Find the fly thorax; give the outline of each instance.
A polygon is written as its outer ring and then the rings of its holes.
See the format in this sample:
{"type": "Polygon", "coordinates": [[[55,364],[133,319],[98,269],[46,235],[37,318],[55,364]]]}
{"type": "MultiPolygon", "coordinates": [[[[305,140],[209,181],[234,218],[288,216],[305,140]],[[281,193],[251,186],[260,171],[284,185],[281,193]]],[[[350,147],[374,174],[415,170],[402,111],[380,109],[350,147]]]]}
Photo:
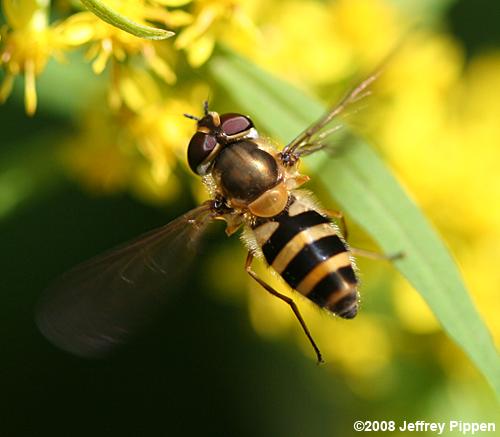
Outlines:
{"type": "Polygon", "coordinates": [[[256,143],[247,140],[243,140],[228,145],[221,150],[214,164],[212,174],[221,191],[232,203],[242,205],[247,205],[251,203],[262,195],[267,191],[278,185],[280,181],[280,173],[278,165],[275,159],[272,155],[258,147],[256,143]]]}

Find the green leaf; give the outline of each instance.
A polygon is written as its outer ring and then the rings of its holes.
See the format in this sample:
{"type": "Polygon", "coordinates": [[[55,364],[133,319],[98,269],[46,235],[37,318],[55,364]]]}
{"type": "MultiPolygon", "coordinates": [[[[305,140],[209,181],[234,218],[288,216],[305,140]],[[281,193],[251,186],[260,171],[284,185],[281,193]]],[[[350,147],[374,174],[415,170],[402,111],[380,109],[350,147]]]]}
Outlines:
{"type": "Polygon", "coordinates": [[[92,12],[101,19],[106,22],[131,34],[141,38],[155,40],[162,40],[170,37],[174,35],[174,32],[145,25],[135,22],[111,9],[106,3],[99,0],[82,0],[82,3],[92,12]]]}
{"type": "MultiPolygon", "coordinates": [[[[395,262],[395,266],[422,295],[447,333],[466,353],[484,375],[500,399],[500,361],[489,331],[477,311],[464,285],[456,264],[433,228],[409,197],[381,159],[364,140],[348,133],[345,139],[348,143],[338,158],[332,159],[325,153],[319,153],[306,159],[316,178],[320,179],[348,216],[361,225],[381,247],[384,253],[404,252],[405,257],[395,262]]],[[[209,65],[210,72],[244,110],[248,111],[256,121],[272,135],[286,143],[325,112],[325,108],[320,103],[227,50],[223,50],[222,54],[215,57],[209,65]]]]}

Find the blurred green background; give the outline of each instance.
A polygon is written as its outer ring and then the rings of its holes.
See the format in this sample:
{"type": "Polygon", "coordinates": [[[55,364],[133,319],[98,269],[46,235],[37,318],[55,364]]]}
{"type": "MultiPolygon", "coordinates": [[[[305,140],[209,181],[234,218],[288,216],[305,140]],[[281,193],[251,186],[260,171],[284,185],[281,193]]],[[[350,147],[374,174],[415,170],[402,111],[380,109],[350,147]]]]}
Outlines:
{"type": "MultiPolygon", "coordinates": [[[[71,356],[50,345],[37,330],[33,320],[34,304],[51,280],[75,264],[150,229],[163,224],[197,204],[201,190],[180,160],[185,153],[185,138],[173,128],[183,112],[200,112],[193,102],[201,102],[210,88],[214,110],[231,110],[231,98],[206,75],[205,66],[193,70],[183,58],[172,61],[182,76],[167,94],[178,103],[167,104],[166,134],[180,137],[164,166],[149,163],[155,159],[154,139],[138,146],[141,154],[126,147],[133,135],[139,136],[156,126],[153,121],[137,126],[129,113],[142,105],[125,85],[119,88],[129,112],[109,115],[104,108],[108,100],[102,91],[114,75],[108,71],[96,80],[78,50],[69,56],[71,63],[56,65],[52,60],[37,81],[39,103],[35,117],[26,117],[22,86],[19,79],[8,101],[0,107],[0,430],[0,436],[178,435],[231,436],[352,436],[354,420],[496,421],[500,425],[497,402],[490,388],[459,349],[444,335],[417,297],[402,301],[393,294],[405,287],[389,266],[361,260],[363,304],[359,318],[348,324],[319,315],[312,332],[321,330],[319,345],[333,351],[327,365],[318,367],[287,308],[258,307],[269,298],[250,286],[243,269],[245,253],[237,238],[226,239],[222,225],[214,226],[184,288],[175,292],[163,316],[142,338],[106,361],[88,361],[71,356]],[[110,146],[98,151],[91,149],[101,142],[110,146]],[[120,123],[132,132],[120,132],[120,123]]],[[[498,263],[498,234],[487,233],[487,226],[470,229],[451,217],[464,212],[427,193],[428,185],[406,171],[412,162],[420,173],[419,158],[389,146],[384,155],[436,224],[453,250],[477,256],[473,261],[457,255],[478,306],[498,341],[500,334],[497,313],[487,315],[498,306],[498,272],[488,281],[468,276],[466,271],[498,263]],[[474,242],[486,243],[488,253],[474,242]]],[[[463,1],[439,2],[439,14],[433,11],[435,33],[452,42],[463,58],[457,75],[460,86],[470,85],[476,72],[483,81],[500,75],[500,28],[493,12],[495,0],[463,1]],[[477,65],[483,54],[492,62],[477,65]]],[[[340,92],[327,80],[302,80],[304,72],[282,76],[331,102],[328,94],[340,92]]],[[[465,220],[477,224],[475,205],[467,206],[469,179],[459,180],[466,172],[455,175],[455,188],[464,198],[465,220]]],[[[480,180],[472,187],[489,184],[488,194],[498,191],[498,175],[472,173],[468,177],[480,180]]],[[[304,7],[295,2],[276,2],[271,6],[257,5],[265,12],[304,7]]],[[[482,130],[477,142],[487,140],[497,158],[500,138],[482,130]]],[[[491,94],[476,99],[477,108],[488,107],[500,83],[498,78],[491,94]]],[[[365,248],[371,241],[353,226],[352,240],[365,248]]],[[[465,93],[446,98],[456,100],[451,112],[463,106],[465,93]]],[[[498,201],[490,197],[488,207],[493,217],[498,217],[498,201]]],[[[53,16],[68,14],[68,2],[60,2],[53,16]]],[[[406,1],[397,6],[411,15],[416,2],[406,1]]],[[[397,2],[360,2],[384,7],[397,2]]],[[[370,55],[364,62],[373,64],[378,56],[370,55]]],[[[280,68],[260,62],[280,75],[280,68]]],[[[303,2],[323,6],[337,2],[303,2]]],[[[186,123],[187,136],[194,127],[186,123]]],[[[474,107],[467,116],[474,121],[474,107]]],[[[337,79],[348,80],[345,71],[337,79]]],[[[498,168],[499,160],[489,163],[498,168]]]]}

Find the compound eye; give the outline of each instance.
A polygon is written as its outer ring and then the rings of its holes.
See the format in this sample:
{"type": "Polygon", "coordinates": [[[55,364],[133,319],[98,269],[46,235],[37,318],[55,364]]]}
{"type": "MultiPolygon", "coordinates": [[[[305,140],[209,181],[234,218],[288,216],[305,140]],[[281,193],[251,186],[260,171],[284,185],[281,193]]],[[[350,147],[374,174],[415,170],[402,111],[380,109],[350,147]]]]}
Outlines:
{"type": "Polygon", "coordinates": [[[188,163],[192,171],[198,174],[204,174],[204,170],[201,166],[206,160],[217,145],[217,139],[212,135],[200,132],[196,132],[191,139],[188,148],[188,163]]]}
{"type": "Polygon", "coordinates": [[[220,116],[221,128],[224,133],[228,136],[232,136],[240,134],[246,132],[252,128],[253,124],[251,120],[247,117],[243,115],[234,113],[228,113],[220,116]]]}

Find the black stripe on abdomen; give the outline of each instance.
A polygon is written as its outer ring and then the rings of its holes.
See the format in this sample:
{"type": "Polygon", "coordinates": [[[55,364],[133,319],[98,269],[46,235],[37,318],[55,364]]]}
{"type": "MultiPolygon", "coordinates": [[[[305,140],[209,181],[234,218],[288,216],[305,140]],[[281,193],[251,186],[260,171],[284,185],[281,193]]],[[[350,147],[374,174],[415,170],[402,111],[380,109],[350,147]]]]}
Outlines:
{"type": "Polygon", "coordinates": [[[342,267],[337,270],[337,272],[344,280],[345,281],[350,284],[357,284],[357,279],[355,275],[354,269],[350,265],[348,266],[342,267]]]}
{"type": "Polygon", "coordinates": [[[289,263],[281,274],[286,281],[292,288],[296,288],[299,283],[303,280],[306,275],[318,265],[328,259],[335,255],[347,251],[346,247],[338,235],[329,235],[305,246],[289,263]]]}
{"type": "Polygon", "coordinates": [[[330,223],[329,219],[312,210],[309,210],[294,216],[290,216],[286,214],[279,216],[275,220],[279,225],[275,232],[271,236],[266,243],[262,246],[262,250],[268,264],[271,265],[276,257],[288,242],[297,234],[305,229],[309,228],[322,223],[330,223]]]}
{"type": "Polygon", "coordinates": [[[323,279],[319,281],[307,296],[311,300],[323,308],[327,303],[332,294],[340,291],[343,287],[343,283],[341,277],[335,272],[329,272],[323,279]]]}
{"type": "Polygon", "coordinates": [[[325,307],[332,312],[343,318],[353,318],[357,314],[358,304],[358,293],[355,285],[357,282],[352,266],[346,266],[328,274],[321,280],[316,285],[307,296],[311,300],[321,307],[325,307]],[[346,272],[350,270],[348,276],[355,279],[351,284],[346,284],[344,275],[340,274],[340,270],[346,272]],[[335,299],[335,294],[339,295],[339,299],[335,299]]]}

